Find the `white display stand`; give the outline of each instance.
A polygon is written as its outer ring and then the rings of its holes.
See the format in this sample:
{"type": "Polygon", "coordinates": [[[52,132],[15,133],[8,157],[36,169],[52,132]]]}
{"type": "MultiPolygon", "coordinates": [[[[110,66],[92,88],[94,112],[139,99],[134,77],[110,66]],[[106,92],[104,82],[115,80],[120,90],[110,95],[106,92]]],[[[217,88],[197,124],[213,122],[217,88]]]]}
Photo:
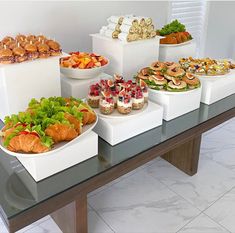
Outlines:
{"type": "Polygon", "coordinates": [[[80,139],[79,142],[70,145],[53,154],[27,158],[17,157],[17,158],[22,164],[34,179],[37,182],[57,173],[77,164],[82,162],[98,154],[98,135],[92,131],[80,139]]]}
{"type": "Polygon", "coordinates": [[[25,110],[31,98],[35,98],[38,99],[42,97],[59,96],[61,95],[60,79],[59,56],[55,57],[51,57],[46,59],[39,59],[32,61],[28,61],[21,63],[16,64],[0,65],[0,104],[1,108],[0,115],[0,119],[3,120],[5,116],[25,110]]]}
{"type": "Polygon", "coordinates": [[[102,79],[110,79],[113,77],[111,76],[104,73],[103,73],[98,76],[92,79],[81,80],[68,78],[61,74],[61,93],[62,97],[68,97],[72,96],[76,98],[86,98],[88,94],[89,88],[90,85],[94,83],[98,82],[102,79]]]}
{"type": "Polygon", "coordinates": [[[160,44],[159,51],[159,60],[162,61],[179,62],[180,58],[189,57],[196,57],[196,43],[192,41],[191,41],[180,44],[172,45],[168,44],[164,45],[165,44],[160,44]]]}
{"type": "Polygon", "coordinates": [[[221,76],[213,77],[212,76],[208,77],[198,76],[200,79],[202,85],[202,89],[201,102],[209,105],[226,97],[230,95],[235,93],[235,70],[231,70],[230,73],[221,76]]]}
{"type": "Polygon", "coordinates": [[[143,133],[121,143],[114,146],[112,146],[104,141],[105,140],[100,140],[99,143],[99,156],[107,162],[108,164],[113,165],[117,164],[128,158],[132,157],[132,156],[142,152],[160,143],[161,142],[162,130],[162,126],[160,126],[143,133]]]}
{"type": "Polygon", "coordinates": [[[112,118],[100,117],[97,124],[94,129],[94,130],[99,136],[112,145],[116,145],[117,144],[133,137],[144,132],[154,128],[162,124],[163,108],[160,106],[149,101],[147,109],[142,113],[135,116],[135,115],[127,117],[124,116],[119,119],[117,118],[112,118]]]}
{"type": "Polygon", "coordinates": [[[157,91],[150,89],[149,90],[149,99],[154,102],[164,107],[163,118],[164,120],[169,121],[175,118],[194,110],[198,108],[199,108],[200,104],[201,92],[201,88],[196,88],[198,89],[182,92],[173,92],[161,91],[157,91]]]}
{"type": "Polygon", "coordinates": [[[159,50],[159,41],[161,37],[154,37],[156,38],[129,42],[124,42],[116,39],[112,39],[98,34],[92,34],[92,42],[93,52],[104,56],[108,58],[110,62],[109,66],[107,68],[107,73],[111,75],[118,74],[122,75],[126,79],[130,79],[142,68],[150,65],[154,61],[158,60],[159,50]]]}

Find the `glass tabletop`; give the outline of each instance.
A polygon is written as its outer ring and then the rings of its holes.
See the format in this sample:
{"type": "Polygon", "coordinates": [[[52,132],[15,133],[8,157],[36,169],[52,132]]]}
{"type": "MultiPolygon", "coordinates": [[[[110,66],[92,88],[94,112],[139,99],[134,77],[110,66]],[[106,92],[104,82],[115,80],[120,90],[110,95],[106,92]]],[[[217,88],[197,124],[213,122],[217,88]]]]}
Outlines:
{"type": "MultiPolygon", "coordinates": [[[[48,178],[37,183],[33,179],[15,157],[10,156],[0,150],[0,206],[7,217],[9,219],[41,202],[46,200],[99,174],[134,156],[171,138],[220,114],[235,107],[235,94],[210,105],[201,104],[199,109],[196,110],[167,122],[163,121],[163,125],[148,131],[121,143],[115,146],[112,146],[100,138],[98,146],[99,150],[98,155],[84,162],[74,166],[48,178]]],[[[3,126],[1,121],[0,126],[3,126]]]]}

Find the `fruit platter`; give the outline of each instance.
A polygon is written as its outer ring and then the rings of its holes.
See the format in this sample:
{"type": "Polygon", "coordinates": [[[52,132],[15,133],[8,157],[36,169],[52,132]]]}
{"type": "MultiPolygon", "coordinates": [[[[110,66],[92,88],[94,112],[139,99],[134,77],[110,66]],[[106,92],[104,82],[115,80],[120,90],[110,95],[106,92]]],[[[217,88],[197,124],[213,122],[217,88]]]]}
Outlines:
{"type": "Polygon", "coordinates": [[[89,79],[99,75],[99,74],[103,72],[104,68],[109,64],[108,59],[102,56],[93,53],[79,52],[70,52],[68,56],[60,58],[60,69],[61,73],[65,75],[66,77],[78,79],[89,79]]]}
{"type": "Polygon", "coordinates": [[[29,102],[28,107],[25,111],[5,117],[4,126],[0,132],[0,146],[4,151],[13,156],[30,157],[53,153],[76,141],[78,141],[80,137],[89,132],[95,126],[97,119],[95,112],[83,101],[72,97],[68,98],[58,97],[52,97],[48,98],[42,98],[39,100],[33,99],[29,102]]]}
{"type": "Polygon", "coordinates": [[[148,90],[147,86],[144,82],[140,83],[136,83],[135,81],[131,80],[125,81],[123,77],[119,75],[114,75],[113,79],[99,80],[101,81],[90,86],[89,91],[87,98],[87,102],[89,106],[90,106],[95,110],[97,114],[102,116],[119,117],[134,115],[144,111],[146,109],[148,100],[148,90]]]}
{"type": "Polygon", "coordinates": [[[179,63],[171,62],[162,62],[158,61],[154,62],[148,67],[143,68],[139,71],[135,77],[138,83],[142,84],[144,81],[150,89],[158,91],[167,92],[183,92],[192,90],[200,87],[200,80],[194,75],[185,71],[180,65],[179,63]]]}
{"type": "Polygon", "coordinates": [[[180,64],[183,69],[187,72],[192,73],[196,75],[205,76],[217,76],[224,75],[230,72],[230,69],[234,69],[235,68],[235,64],[233,64],[229,61],[224,59],[225,60],[217,60],[209,58],[197,59],[191,58],[193,57],[189,57],[187,58],[181,58],[179,61],[180,64]]]}

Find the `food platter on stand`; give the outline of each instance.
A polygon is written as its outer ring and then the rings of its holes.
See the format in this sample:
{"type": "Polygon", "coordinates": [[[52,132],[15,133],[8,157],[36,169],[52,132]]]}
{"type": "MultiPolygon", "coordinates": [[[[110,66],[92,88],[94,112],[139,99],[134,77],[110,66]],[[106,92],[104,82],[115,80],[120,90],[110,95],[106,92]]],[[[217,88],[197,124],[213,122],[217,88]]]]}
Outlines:
{"type": "Polygon", "coordinates": [[[185,42],[177,44],[159,44],[160,47],[177,47],[189,44],[194,41],[193,39],[191,40],[189,40],[185,42]]]}
{"type": "Polygon", "coordinates": [[[83,126],[83,130],[81,134],[72,140],[68,142],[61,142],[55,145],[50,151],[42,153],[34,154],[36,153],[25,153],[13,152],[4,147],[3,142],[3,138],[0,139],[0,148],[9,155],[16,157],[27,158],[35,158],[41,156],[46,156],[54,154],[59,151],[75,143],[78,143],[81,138],[91,132],[93,128],[94,128],[98,121],[98,117],[96,117],[96,121],[93,123],[92,124],[83,126]]]}

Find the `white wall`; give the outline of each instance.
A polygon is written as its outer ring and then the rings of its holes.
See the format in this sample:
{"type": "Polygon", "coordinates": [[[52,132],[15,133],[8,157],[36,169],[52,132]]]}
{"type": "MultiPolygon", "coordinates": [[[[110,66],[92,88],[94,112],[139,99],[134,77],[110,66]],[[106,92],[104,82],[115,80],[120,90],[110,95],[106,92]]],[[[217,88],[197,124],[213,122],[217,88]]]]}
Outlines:
{"type": "Polygon", "coordinates": [[[212,1],[209,4],[209,11],[208,20],[207,35],[205,45],[205,56],[208,56],[216,58],[231,58],[235,59],[235,29],[234,25],[235,19],[235,2],[229,1],[220,1],[216,2],[212,1]]]}
{"type": "Polygon", "coordinates": [[[54,38],[60,42],[64,51],[72,51],[76,50],[91,51],[91,39],[88,34],[98,32],[102,25],[106,25],[106,20],[110,15],[127,14],[132,14],[148,16],[153,18],[155,24],[158,28],[166,23],[167,11],[167,2],[149,2],[145,1],[137,2],[130,1],[124,2],[104,2],[74,2],[70,1],[38,2],[33,2],[24,1],[20,2],[0,2],[0,7],[1,11],[0,18],[0,39],[6,35],[14,35],[18,33],[33,33],[37,34],[42,33],[53,38],[54,38]]]}

